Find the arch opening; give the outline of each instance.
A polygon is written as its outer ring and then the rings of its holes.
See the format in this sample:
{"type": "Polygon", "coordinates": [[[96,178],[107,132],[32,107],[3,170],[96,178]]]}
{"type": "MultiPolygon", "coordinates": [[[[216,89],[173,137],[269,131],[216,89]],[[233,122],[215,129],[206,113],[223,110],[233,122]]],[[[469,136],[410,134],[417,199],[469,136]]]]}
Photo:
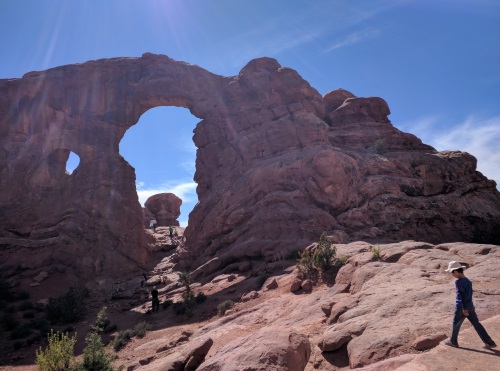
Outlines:
{"type": "Polygon", "coordinates": [[[142,114],[137,123],[127,130],[119,145],[120,155],[135,169],[136,181],[136,189],[139,201],[142,207],[148,198],[158,193],[173,193],[182,200],[181,213],[178,219],[181,227],[186,227],[188,222],[188,216],[198,201],[196,190],[197,184],[193,181],[195,171],[196,149],[192,138],[194,129],[200,120],[185,108],[170,106],[161,106],[150,109],[142,114]]]}
{"type": "Polygon", "coordinates": [[[78,167],[80,163],[80,157],[75,153],[71,151],[69,151],[69,155],[67,160],[66,163],[66,174],[71,175],[78,167]]]}

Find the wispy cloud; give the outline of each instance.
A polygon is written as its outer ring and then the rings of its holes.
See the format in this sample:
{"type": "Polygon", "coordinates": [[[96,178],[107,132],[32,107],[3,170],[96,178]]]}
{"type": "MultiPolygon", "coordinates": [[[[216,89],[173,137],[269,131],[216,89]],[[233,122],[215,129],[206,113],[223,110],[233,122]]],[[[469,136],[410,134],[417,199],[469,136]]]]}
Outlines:
{"type": "Polygon", "coordinates": [[[333,44],[323,51],[323,54],[326,54],[338,49],[345,47],[364,41],[376,38],[380,35],[380,30],[372,28],[368,28],[357,32],[354,32],[346,36],[337,39],[333,44]]]}
{"type": "Polygon", "coordinates": [[[500,189],[500,116],[496,116],[487,118],[471,115],[461,123],[457,125],[445,127],[437,124],[442,120],[437,116],[431,116],[420,119],[411,123],[407,123],[403,125],[406,130],[411,132],[423,140],[423,142],[431,145],[438,150],[458,150],[470,153],[477,158],[478,162],[477,169],[487,177],[496,181],[497,185],[497,189],[500,189]]]}
{"type": "Polygon", "coordinates": [[[136,186],[140,204],[143,205],[148,198],[156,194],[163,193],[172,193],[182,199],[183,203],[192,202],[197,200],[197,196],[196,191],[197,184],[194,182],[170,182],[163,184],[159,186],[148,187],[142,182],[137,182],[136,186]]]}

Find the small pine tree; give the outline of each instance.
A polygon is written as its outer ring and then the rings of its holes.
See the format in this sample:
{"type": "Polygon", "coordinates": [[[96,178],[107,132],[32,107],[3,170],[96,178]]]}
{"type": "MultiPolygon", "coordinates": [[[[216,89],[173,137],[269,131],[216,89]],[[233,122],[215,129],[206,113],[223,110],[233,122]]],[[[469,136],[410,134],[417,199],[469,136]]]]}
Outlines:
{"type": "Polygon", "coordinates": [[[101,334],[107,321],[106,316],[107,307],[103,307],[98,313],[96,322],[91,328],[91,330],[85,339],[86,345],[83,354],[83,369],[90,371],[113,371],[113,365],[112,367],[113,358],[107,353],[101,338],[101,334]]]}
{"type": "Polygon", "coordinates": [[[71,338],[68,333],[60,333],[58,332],[54,333],[52,329],[49,335],[48,333],[48,340],[49,344],[44,351],[41,346],[36,352],[36,363],[40,371],[60,371],[69,369],[74,361],[74,348],[76,341],[76,334],[71,338]]]}
{"type": "Polygon", "coordinates": [[[188,273],[186,272],[178,272],[179,280],[181,284],[185,286],[187,292],[189,293],[191,292],[190,283],[190,277],[188,273]]]}

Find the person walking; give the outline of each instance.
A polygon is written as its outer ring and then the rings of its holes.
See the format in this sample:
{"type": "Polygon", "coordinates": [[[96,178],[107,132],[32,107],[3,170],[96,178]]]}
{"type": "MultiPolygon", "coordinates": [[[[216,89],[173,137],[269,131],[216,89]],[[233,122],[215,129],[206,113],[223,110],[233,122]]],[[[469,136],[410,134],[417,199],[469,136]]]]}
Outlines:
{"type": "Polygon", "coordinates": [[[150,227],[153,231],[154,233],[157,225],[157,222],[155,218],[154,218],[152,219],[151,219],[150,223],[150,227]]]}
{"type": "Polygon", "coordinates": [[[450,261],[445,272],[450,272],[454,278],[456,278],[455,284],[456,290],[456,303],[452,326],[452,333],[451,337],[443,342],[445,345],[458,348],[458,335],[462,324],[466,318],[470,321],[476,332],[484,343],[483,348],[488,349],[496,347],[496,343],[491,338],[479,320],[475,311],[472,298],[473,294],[472,283],[465,275],[462,270],[466,267],[455,261],[450,261]]]}
{"type": "Polygon", "coordinates": [[[156,286],[153,286],[153,288],[151,292],[152,302],[152,313],[158,313],[159,311],[159,300],[158,296],[159,294],[157,288],[156,290],[156,286]]]}

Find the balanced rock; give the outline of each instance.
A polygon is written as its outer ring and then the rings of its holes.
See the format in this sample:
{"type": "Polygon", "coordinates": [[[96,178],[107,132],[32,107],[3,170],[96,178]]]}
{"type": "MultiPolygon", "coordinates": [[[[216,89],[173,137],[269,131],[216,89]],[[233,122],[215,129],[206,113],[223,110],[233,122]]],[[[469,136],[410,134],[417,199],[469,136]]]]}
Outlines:
{"type": "Polygon", "coordinates": [[[179,226],[177,219],[180,215],[180,207],[182,204],[182,200],[174,194],[170,193],[162,193],[151,196],[147,199],[145,203],[145,208],[150,211],[151,214],[155,216],[159,226],[179,226]]]}

